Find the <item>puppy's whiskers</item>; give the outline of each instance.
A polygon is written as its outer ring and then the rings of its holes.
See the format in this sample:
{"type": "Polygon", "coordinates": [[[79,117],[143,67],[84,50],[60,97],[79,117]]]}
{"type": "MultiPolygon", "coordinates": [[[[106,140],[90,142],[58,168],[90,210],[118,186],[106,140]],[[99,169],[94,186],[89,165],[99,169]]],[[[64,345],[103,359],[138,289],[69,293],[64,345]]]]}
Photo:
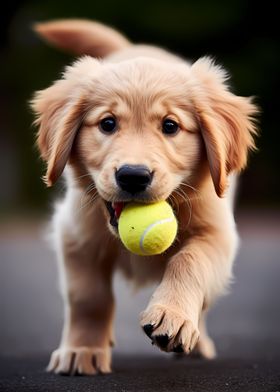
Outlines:
{"type": "Polygon", "coordinates": [[[198,196],[199,199],[201,195],[200,196],[200,191],[194,187],[189,184],[184,182],[180,182],[179,186],[180,185],[185,186],[189,188],[195,192],[198,196]]]}
{"type": "Polygon", "coordinates": [[[75,182],[76,181],[83,178],[88,177],[90,177],[92,180],[92,175],[90,173],[86,173],[86,174],[81,175],[77,177],[74,177],[75,182]]]}
{"type": "Polygon", "coordinates": [[[85,208],[91,204],[95,203],[94,202],[98,197],[99,196],[96,190],[96,187],[94,183],[92,182],[85,190],[82,195],[80,202],[80,207],[78,211],[79,214],[84,208],[85,208]],[[84,203],[85,199],[89,196],[91,192],[93,192],[94,190],[95,192],[89,199],[86,203],[84,203]]]}
{"type": "Polygon", "coordinates": [[[176,194],[186,202],[189,209],[189,219],[187,224],[187,228],[189,226],[192,218],[192,205],[191,200],[187,194],[182,190],[184,189],[178,188],[180,189],[175,189],[174,192],[176,194]]]}
{"type": "Polygon", "coordinates": [[[177,212],[179,212],[179,205],[178,201],[174,195],[172,193],[169,197],[170,202],[172,206],[175,210],[177,212]]]}

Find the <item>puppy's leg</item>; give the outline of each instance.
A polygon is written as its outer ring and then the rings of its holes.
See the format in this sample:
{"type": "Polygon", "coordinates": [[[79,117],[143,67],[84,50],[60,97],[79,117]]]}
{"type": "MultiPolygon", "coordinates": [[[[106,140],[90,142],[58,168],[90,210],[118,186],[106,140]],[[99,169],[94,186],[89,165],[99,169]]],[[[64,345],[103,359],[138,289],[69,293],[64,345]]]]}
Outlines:
{"type": "MultiPolygon", "coordinates": [[[[62,266],[65,290],[65,320],[61,343],[59,348],[53,352],[49,365],[47,370],[65,374],[80,374],[93,375],[98,372],[107,373],[111,371],[111,347],[113,343],[113,324],[114,302],[111,285],[114,258],[112,252],[114,247],[103,239],[98,238],[98,243],[95,238],[99,234],[92,232],[88,240],[83,241],[68,234],[62,233],[62,266]]],[[[103,231],[99,226],[98,230],[103,231]]]]}
{"type": "Polygon", "coordinates": [[[216,350],[215,345],[213,341],[209,336],[207,331],[206,322],[206,313],[207,312],[203,311],[200,318],[199,323],[199,328],[200,336],[198,341],[193,351],[194,356],[197,357],[207,359],[214,359],[216,356],[216,350]]]}
{"type": "MultiPolygon", "coordinates": [[[[199,337],[199,325],[202,309],[206,309],[213,300],[225,287],[231,275],[231,267],[236,245],[237,237],[234,230],[216,231],[214,229],[202,235],[191,238],[185,246],[174,256],[169,260],[161,283],[154,293],[147,308],[141,315],[141,324],[145,332],[159,348],[165,351],[185,352],[189,353],[197,345],[199,337]]],[[[207,335],[202,333],[205,344],[207,335]]]]}

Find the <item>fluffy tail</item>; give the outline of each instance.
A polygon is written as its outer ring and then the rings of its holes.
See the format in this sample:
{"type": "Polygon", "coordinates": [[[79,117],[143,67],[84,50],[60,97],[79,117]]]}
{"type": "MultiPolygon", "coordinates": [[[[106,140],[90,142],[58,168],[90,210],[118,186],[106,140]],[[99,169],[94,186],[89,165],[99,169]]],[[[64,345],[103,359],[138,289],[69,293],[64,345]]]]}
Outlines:
{"type": "Polygon", "coordinates": [[[114,52],[125,48],[131,45],[131,44],[123,35],[111,28],[98,23],[87,20],[60,20],[48,22],[38,23],[33,26],[34,30],[47,42],[56,47],[77,55],[82,55],[86,54],[96,57],[102,58],[114,52]]]}

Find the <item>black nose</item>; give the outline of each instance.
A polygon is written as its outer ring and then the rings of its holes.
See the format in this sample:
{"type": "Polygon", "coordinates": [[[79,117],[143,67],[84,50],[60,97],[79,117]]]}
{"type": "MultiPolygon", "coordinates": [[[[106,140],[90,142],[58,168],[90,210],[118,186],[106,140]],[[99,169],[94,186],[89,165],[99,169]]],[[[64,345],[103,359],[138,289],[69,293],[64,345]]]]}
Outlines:
{"type": "Polygon", "coordinates": [[[128,192],[132,194],[146,190],[147,186],[151,183],[152,179],[152,174],[146,166],[142,165],[122,165],[120,169],[116,171],[115,175],[118,186],[123,190],[128,192]]]}

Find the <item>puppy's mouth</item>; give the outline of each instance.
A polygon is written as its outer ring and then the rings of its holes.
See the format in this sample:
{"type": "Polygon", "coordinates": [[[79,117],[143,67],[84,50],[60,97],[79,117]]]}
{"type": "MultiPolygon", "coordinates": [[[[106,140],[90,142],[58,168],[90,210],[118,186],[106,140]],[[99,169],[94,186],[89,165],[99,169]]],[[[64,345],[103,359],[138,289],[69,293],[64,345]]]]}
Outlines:
{"type": "Polygon", "coordinates": [[[105,204],[110,215],[110,223],[116,230],[118,227],[118,221],[122,211],[126,204],[125,202],[113,202],[105,201],[105,204]]]}
{"type": "Polygon", "coordinates": [[[153,203],[161,199],[156,198],[151,196],[151,195],[143,193],[133,197],[127,197],[127,195],[122,195],[123,197],[118,201],[110,201],[103,199],[105,205],[109,213],[109,219],[110,225],[114,228],[117,233],[118,231],[118,224],[120,216],[123,210],[127,204],[133,202],[142,203],[146,204],[147,203],[153,203]]]}

